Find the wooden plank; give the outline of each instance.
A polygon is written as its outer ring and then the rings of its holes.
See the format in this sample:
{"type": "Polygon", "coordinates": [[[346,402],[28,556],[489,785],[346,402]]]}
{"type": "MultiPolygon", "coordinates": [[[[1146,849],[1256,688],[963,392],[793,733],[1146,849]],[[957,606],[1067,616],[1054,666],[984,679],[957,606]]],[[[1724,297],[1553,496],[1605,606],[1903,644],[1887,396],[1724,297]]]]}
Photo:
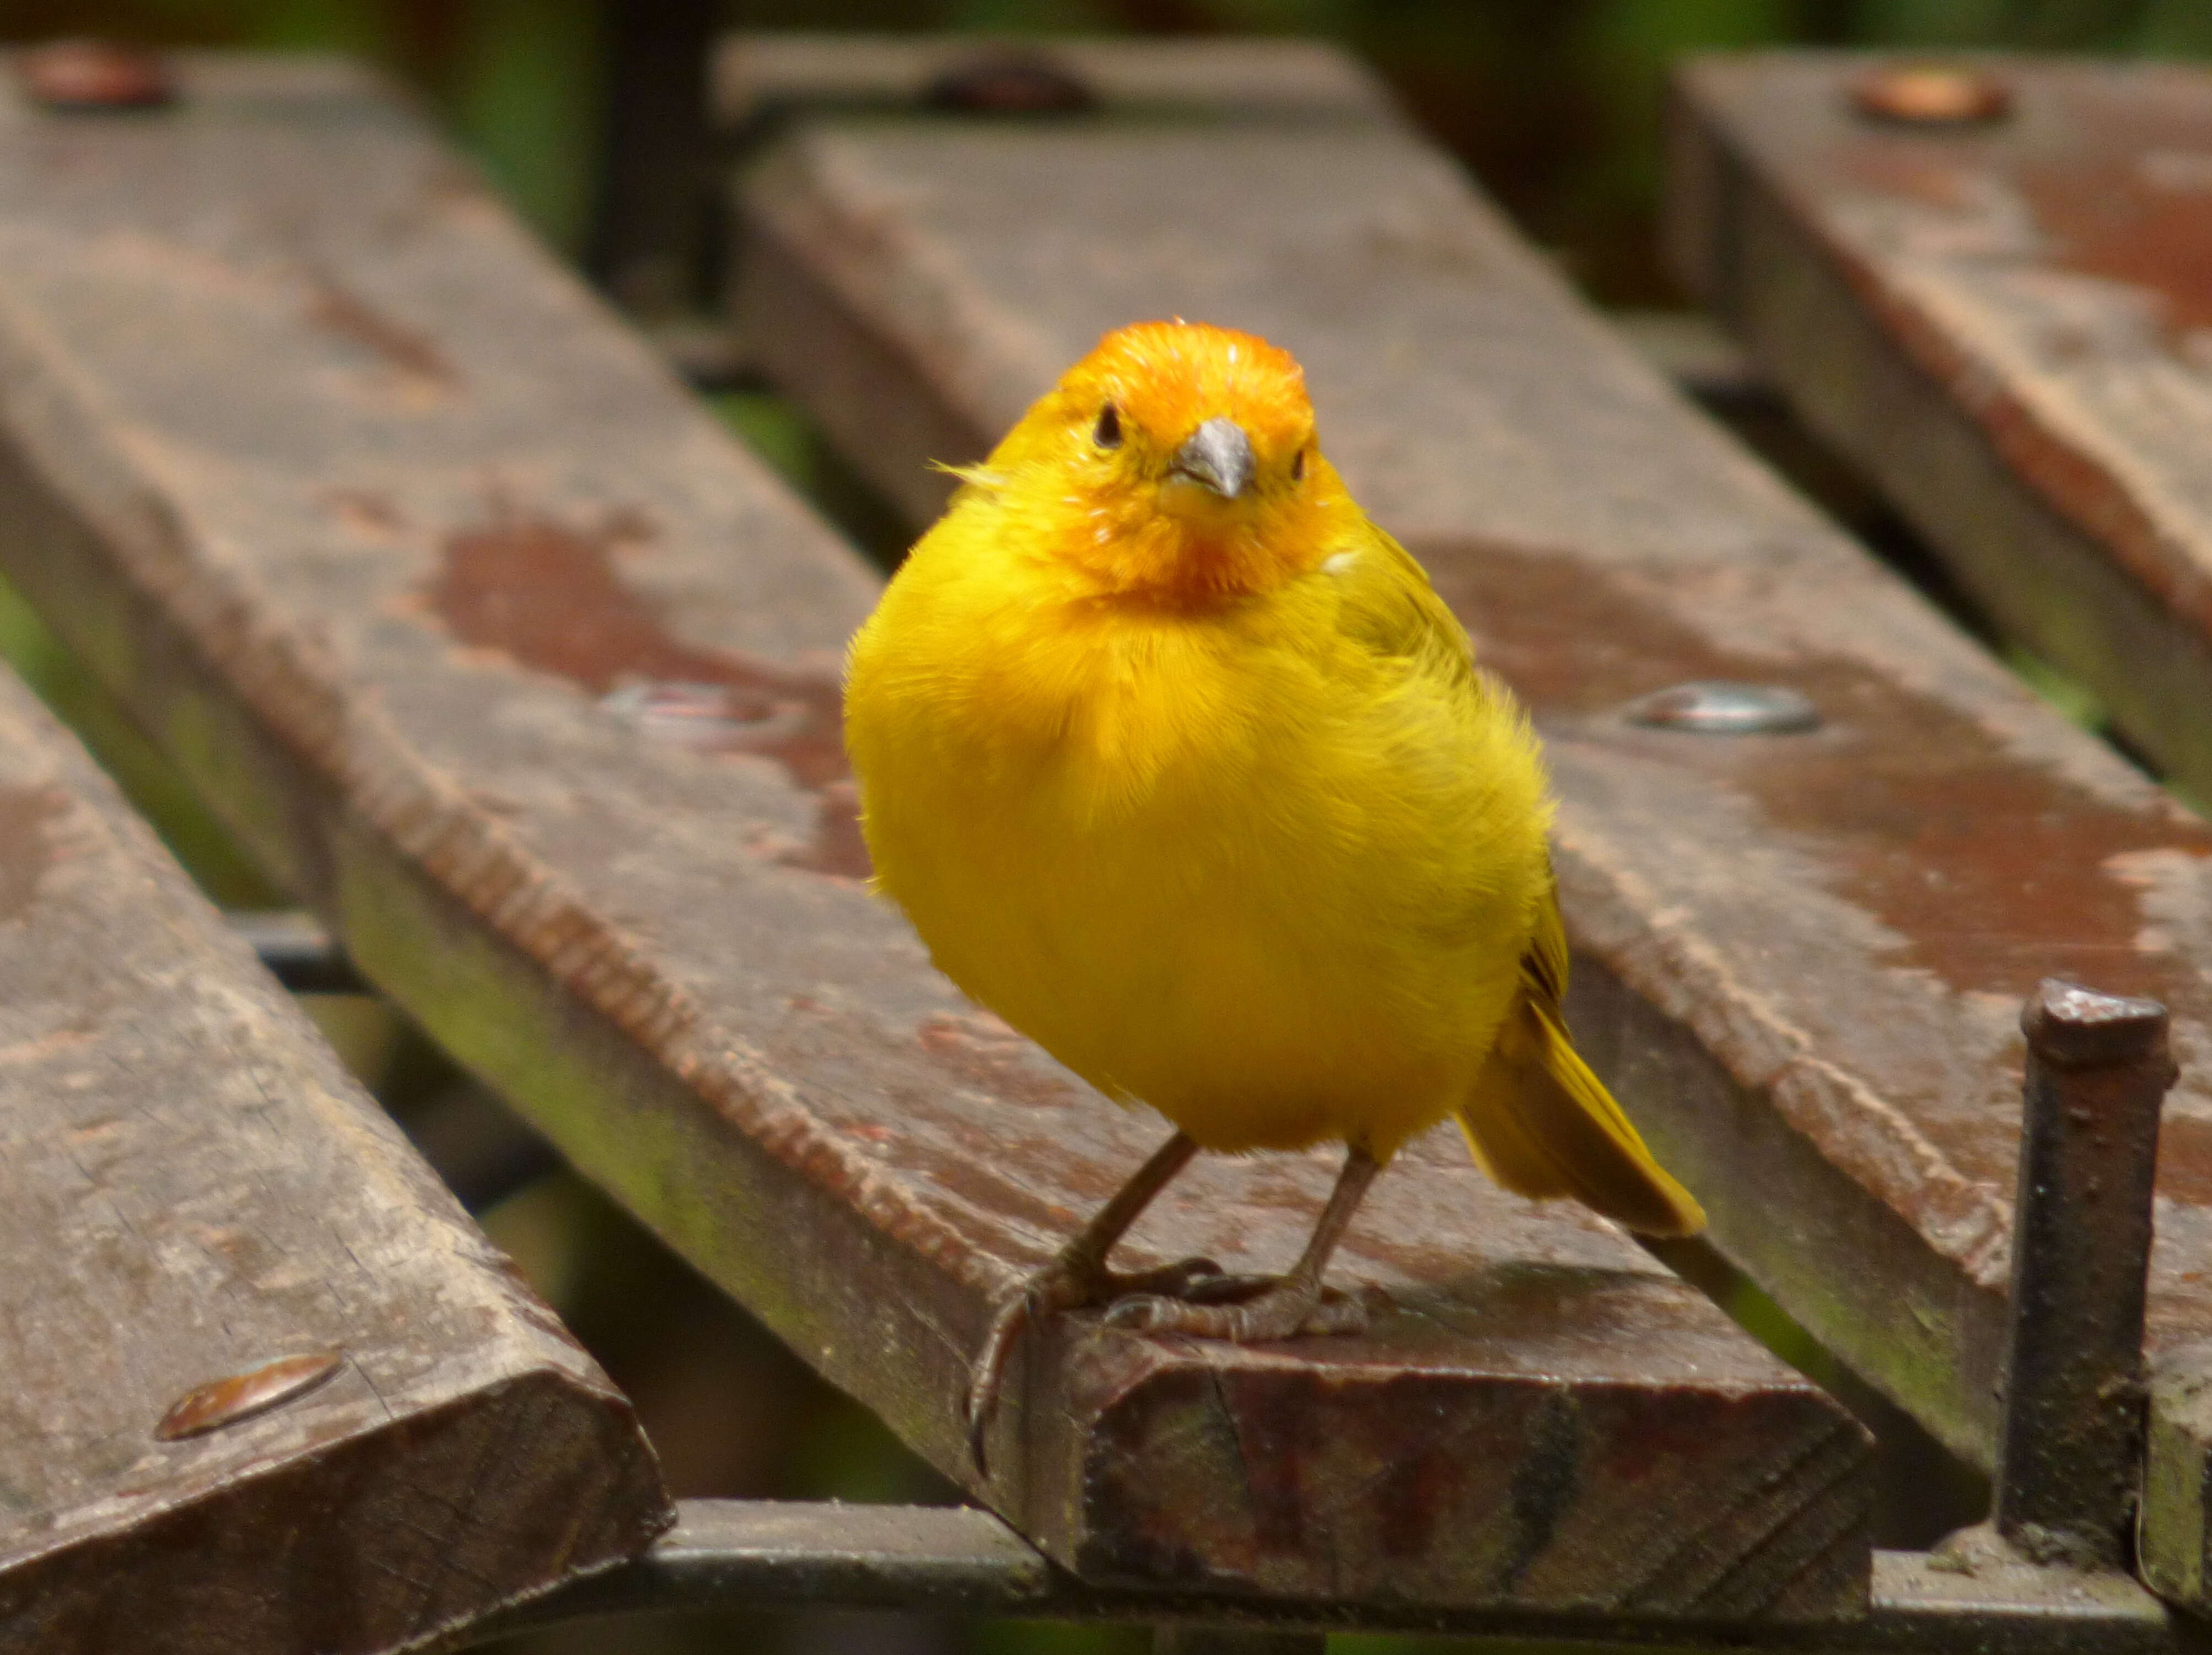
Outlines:
{"type": "Polygon", "coordinates": [[[1555,850],[1577,951],[1575,1028],[1661,1151],[1710,1208],[1721,1246],[1820,1338],[1961,1454],[1986,1466],[1994,1449],[2021,1078],[2020,1001],[2045,974],[2166,1000],[2187,1075],[2168,1106],[2151,1310],[2160,1476],[2203,1495],[2206,1440],[2192,1397],[2212,1367],[2212,1068],[2211,834],[2099,743],[2071,729],[1660,385],[1436,155],[1389,124],[1334,133],[1069,124],[1046,130],[918,120],[800,125],[744,175],[737,313],[775,370],[832,432],[866,427],[880,476],[915,477],[926,458],[966,461],[1106,327],[1175,313],[1255,329],[1294,350],[1306,365],[1324,444],[1360,499],[1421,555],[1487,658],[1533,704],[1563,796],[1555,850]],[[1641,727],[1622,715],[1632,697],[1700,678],[1776,683],[1809,695],[1826,723],[1810,735],[1720,738],[1641,727]],[[908,446],[934,409],[941,446],[908,446]]]}
{"type": "Polygon", "coordinates": [[[1669,242],[1675,262],[1814,428],[1863,469],[1923,535],[2004,634],[2026,643],[2093,689],[2127,737],[2201,798],[2212,798],[2212,508],[2203,485],[2212,403],[2204,375],[2212,335],[2212,79],[2182,65],[2010,58],[1977,58],[1948,72],[2001,91],[2005,112],[1985,122],[1929,126],[1869,118],[1853,95],[1893,66],[1863,54],[1796,52],[1700,60],[1679,77],[1673,115],[1669,242]]]}
{"type": "MultiPolygon", "coordinates": [[[[1953,64],[1953,85],[1999,94],[1998,118],[1948,127],[1870,118],[1862,106],[1893,65],[1860,54],[1797,52],[1702,59],[1679,76],[1670,124],[1669,239],[1675,261],[1814,427],[1857,463],[1919,529],[2002,634],[2024,641],[2094,690],[2123,734],[2201,798],[2212,798],[2212,520],[2203,488],[2212,410],[2203,379],[2212,200],[2212,79],[2176,65],[1997,58],[1953,64]]],[[[2212,1537],[2203,1471],[2212,1423],[2197,1387],[2174,1381],[2154,1391],[2141,1555],[2147,1577],[2166,1594],[2199,1607],[2212,1600],[2212,1537]]],[[[2169,960],[2161,995],[2207,967],[2201,876],[2136,872],[2124,849],[2112,863],[2118,877],[2145,879],[2132,954],[2169,960]]],[[[2207,1130],[2202,1093],[2191,1088],[2170,1103],[2161,1189],[2176,1197],[2198,1177],[2192,1146],[2207,1130]]],[[[2201,1028],[2180,1046],[2184,1064],[2206,1057],[2201,1028]]],[[[2159,1212],[2162,1236],[2187,1223],[2166,1201],[2159,1212]]]]}
{"type": "MultiPolygon", "coordinates": [[[[1108,1107],[956,997],[860,878],[836,728],[837,648],[872,600],[876,577],[745,454],[386,96],[357,78],[318,66],[190,60],[177,113],[111,124],[7,113],[0,133],[0,560],[381,984],[606,1186],[840,1384],[1066,1563],[1095,1578],[1341,1597],[1809,1616],[1863,1603],[1868,1451],[1858,1430],[1610,1228],[1504,1199],[1443,1144],[1416,1152],[1381,1185],[1346,1264],[1401,1300],[1366,1339],[1255,1350],[1146,1338],[1069,1318],[1031,1347],[993,1445],[994,1482],[973,1483],[956,1409],[989,1311],[1139,1159],[1163,1129],[1108,1107]]],[[[1291,1257],[1332,1170],[1322,1155],[1209,1165],[1167,1199],[1133,1251],[1261,1261],[1291,1257]]]]}
{"type": "Polygon", "coordinates": [[[406,1646],[641,1550],[674,1517],[628,1404],[484,1238],[85,755],[12,677],[0,672],[0,1323],[10,1355],[0,1448],[0,1649],[291,1654],[406,1646]],[[174,1406],[201,1386],[288,1360],[311,1388],[252,1413],[252,1385],[207,1394],[189,1418],[174,1406]]]}
{"type": "Polygon", "coordinates": [[[1189,119],[1216,126],[1248,120],[1331,124],[1390,118],[1394,105],[1380,79],[1332,46],[1298,39],[1065,39],[1050,42],[973,35],[931,37],[779,32],[726,35],[713,56],[710,95],[716,120],[726,130],[758,134],[788,116],[826,112],[910,114],[920,104],[957,102],[963,82],[1009,65],[1061,82],[1080,102],[1085,118],[1189,119]]]}
{"type": "MultiPolygon", "coordinates": [[[[1379,80],[1340,52],[1310,40],[1070,39],[1021,47],[1017,60],[1060,76],[1094,101],[1083,120],[1090,124],[1305,126],[1318,133],[1387,124],[1395,118],[1390,96],[1379,80]]],[[[757,149],[787,120],[805,112],[911,116],[936,88],[1003,57],[1009,45],[988,39],[775,33],[726,35],[713,60],[713,101],[717,116],[735,142],[757,149]]],[[[837,356],[806,365],[811,406],[857,473],[919,525],[936,516],[955,486],[945,474],[912,464],[911,456],[972,451],[980,442],[971,410],[950,407],[938,392],[963,370],[948,361],[890,406],[872,407],[870,387],[899,377],[898,366],[842,328],[848,343],[837,356]],[[833,391],[822,381],[830,371],[847,376],[833,391]]],[[[811,317],[804,283],[765,307],[778,325],[750,347],[773,367],[790,367],[818,324],[836,329],[836,319],[811,317]]],[[[744,265],[757,279],[773,279],[773,255],[744,265]]],[[[1009,142],[1036,127],[1016,118],[1004,127],[1009,142]]]]}

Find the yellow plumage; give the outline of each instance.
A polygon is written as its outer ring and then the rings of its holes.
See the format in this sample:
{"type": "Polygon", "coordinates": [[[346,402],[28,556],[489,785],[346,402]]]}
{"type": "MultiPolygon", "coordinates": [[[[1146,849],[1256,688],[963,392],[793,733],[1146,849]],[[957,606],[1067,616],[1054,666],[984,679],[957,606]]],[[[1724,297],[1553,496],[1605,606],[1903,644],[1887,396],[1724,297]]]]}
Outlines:
{"type": "Polygon", "coordinates": [[[1294,362],[1259,339],[1210,328],[1152,323],[1113,334],[1029,414],[965,485],[896,576],[851,650],[846,729],[877,875],[954,982],[1109,1094],[1155,1107],[1205,1149],[1240,1152],[1340,1139],[1383,1161],[1409,1136],[1456,1112],[1480,1162],[1503,1185],[1534,1196],[1572,1196],[1642,1230],[1686,1234],[1703,1220],[1571,1048],[1559,1015],[1567,967],[1545,842],[1548,809],[1538,746],[1509,693],[1476,668],[1466,638],[1411,556],[1363,515],[1313,444],[1311,413],[1294,362]]]}

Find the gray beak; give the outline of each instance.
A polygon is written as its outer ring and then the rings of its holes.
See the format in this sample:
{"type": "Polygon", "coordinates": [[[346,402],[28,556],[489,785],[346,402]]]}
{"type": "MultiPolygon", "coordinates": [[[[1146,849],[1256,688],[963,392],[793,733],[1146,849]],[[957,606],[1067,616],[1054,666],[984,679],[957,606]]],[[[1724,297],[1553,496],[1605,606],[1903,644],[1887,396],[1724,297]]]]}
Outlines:
{"type": "Polygon", "coordinates": [[[1207,419],[1175,453],[1170,474],[1186,476],[1212,489],[1224,499],[1235,499],[1250,482],[1256,470],[1256,460],[1248,435],[1239,425],[1224,416],[1207,419]]]}

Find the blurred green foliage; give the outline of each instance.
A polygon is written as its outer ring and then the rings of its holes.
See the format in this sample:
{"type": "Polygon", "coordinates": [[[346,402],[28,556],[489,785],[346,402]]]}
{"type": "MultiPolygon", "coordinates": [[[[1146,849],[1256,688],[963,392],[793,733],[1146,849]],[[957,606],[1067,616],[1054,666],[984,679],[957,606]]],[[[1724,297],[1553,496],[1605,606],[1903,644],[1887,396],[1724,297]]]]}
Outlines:
{"type": "Polygon", "coordinates": [[[276,906],[282,898],[200,803],[179,773],[131,722],[121,706],[78,662],[9,585],[0,579],[0,660],[3,660],[84,740],[139,814],[153,824],[172,852],[215,901],[227,907],[276,906]]]}

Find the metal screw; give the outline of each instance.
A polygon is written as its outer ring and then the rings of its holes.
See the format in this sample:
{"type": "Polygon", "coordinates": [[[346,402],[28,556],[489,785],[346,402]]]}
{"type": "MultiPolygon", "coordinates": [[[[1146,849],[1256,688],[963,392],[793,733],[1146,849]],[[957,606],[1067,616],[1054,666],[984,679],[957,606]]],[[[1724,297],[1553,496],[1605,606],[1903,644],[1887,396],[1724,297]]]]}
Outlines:
{"type": "Polygon", "coordinates": [[[2154,1000],[2110,996],[2048,979],[2026,1003],[2021,1021],[2027,1043],[2023,1125],[2011,1258],[2011,1314],[1995,1520],[1999,1533],[2039,1561],[2123,1567],[2128,1562],[2141,1458],[2145,1385],[2142,1345],[2160,1102],[2177,1075],[2168,1051],[2166,1009],[2154,1000]]]}
{"type": "Polygon", "coordinates": [[[1787,688],[1724,681],[1693,681],[1650,694],[1629,703],[1623,712],[1628,721],[1645,726],[1716,735],[1802,733],[1817,729],[1821,722],[1818,710],[1807,696],[1787,688]]]}
{"type": "Polygon", "coordinates": [[[600,707],[656,741],[703,751],[726,751],[763,748],[795,737],[805,729],[810,709],[798,700],[740,692],[720,684],[629,679],[602,696],[600,707]]]}
{"type": "Polygon", "coordinates": [[[178,1440],[224,1428],[291,1402],[329,1379],[343,1364],[343,1356],[335,1351],[280,1358],[245,1372],[199,1385],[177,1400],[155,1428],[154,1435],[162,1441],[178,1440]]]}
{"type": "Polygon", "coordinates": [[[1000,48],[972,54],[948,66],[933,77],[924,90],[922,100],[928,107],[964,113],[1034,115],[1073,113],[1091,110],[1098,101],[1089,86],[1065,66],[1041,52],[1012,48],[1000,48]]]}
{"type": "Polygon", "coordinates": [[[56,110],[107,111],[140,109],[166,105],[175,98],[174,77],[161,58],[141,49],[91,39],[66,39],[27,49],[17,58],[18,71],[27,92],[40,103],[56,110]]]}
{"type": "Polygon", "coordinates": [[[2008,87],[1982,70],[1945,65],[1899,65],[1878,70],[1856,82],[1851,89],[1852,102],[1863,117],[1913,125],[1963,125],[1993,121],[2009,114],[2012,100],[2008,87]]]}

